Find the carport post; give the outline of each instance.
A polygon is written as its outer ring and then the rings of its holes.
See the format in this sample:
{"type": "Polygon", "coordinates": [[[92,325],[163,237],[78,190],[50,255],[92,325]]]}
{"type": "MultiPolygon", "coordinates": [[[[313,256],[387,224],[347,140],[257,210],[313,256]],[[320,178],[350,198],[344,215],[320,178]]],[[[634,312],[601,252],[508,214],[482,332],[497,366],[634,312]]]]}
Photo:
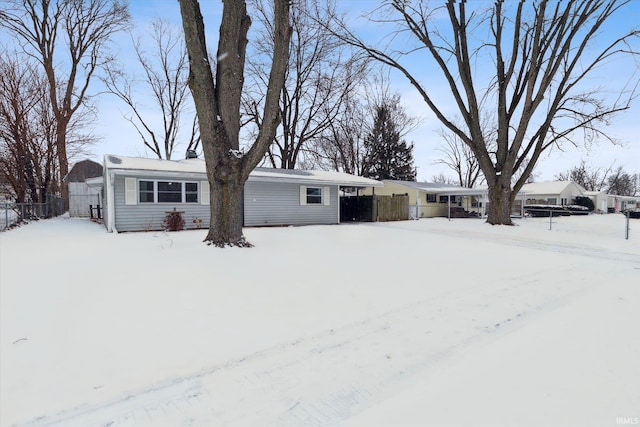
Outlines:
{"type": "Polygon", "coordinates": [[[449,194],[447,195],[448,207],[448,220],[452,219],[451,218],[450,213],[451,203],[450,199],[451,195],[449,194]]]}

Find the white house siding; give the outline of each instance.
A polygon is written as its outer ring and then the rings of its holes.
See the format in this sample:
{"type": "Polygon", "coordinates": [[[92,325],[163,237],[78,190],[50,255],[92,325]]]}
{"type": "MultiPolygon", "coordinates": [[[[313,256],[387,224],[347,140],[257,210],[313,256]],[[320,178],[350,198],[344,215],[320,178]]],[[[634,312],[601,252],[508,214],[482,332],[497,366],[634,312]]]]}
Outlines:
{"type": "Polygon", "coordinates": [[[68,182],[69,194],[69,215],[73,217],[90,217],[89,208],[89,204],[94,206],[101,204],[100,199],[100,188],[90,188],[85,182],[68,182]]]}
{"type": "MultiPolygon", "coordinates": [[[[125,176],[117,174],[114,178],[114,197],[115,227],[118,232],[135,231],[144,231],[161,230],[165,228],[164,222],[167,212],[175,209],[184,212],[185,225],[188,230],[197,227],[209,228],[210,206],[201,204],[200,195],[198,203],[138,203],[134,205],[125,205],[125,176]],[[194,224],[193,219],[201,219],[202,223],[194,224]]],[[[199,180],[191,178],[187,179],[178,178],[175,176],[153,176],[153,178],[138,176],[137,179],[141,179],[175,181],[189,181],[194,182],[199,180]]]]}
{"type": "Polygon", "coordinates": [[[295,183],[255,181],[251,179],[245,183],[244,202],[244,226],[295,225],[328,224],[339,224],[339,198],[337,185],[327,186],[321,185],[305,184],[310,187],[328,188],[330,195],[329,205],[324,204],[314,205],[302,205],[300,201],[300,188],[301,184],[295,183]]]}

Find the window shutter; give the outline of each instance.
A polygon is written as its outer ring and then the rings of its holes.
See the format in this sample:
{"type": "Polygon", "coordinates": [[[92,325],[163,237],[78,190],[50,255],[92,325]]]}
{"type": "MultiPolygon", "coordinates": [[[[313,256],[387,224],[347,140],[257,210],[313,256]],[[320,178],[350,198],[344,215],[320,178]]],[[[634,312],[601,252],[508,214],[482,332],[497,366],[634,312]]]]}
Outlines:
{"type": "Polygon", "coordinates": [[[326,206],[330,205],[330,187],[324,187],[323,190],[323,204],[326,206]]]}
{"type": "Polygon", "coordinates": [[[200,181],[200,192],[201,204],[204,205],[210,205],[210,189],[209,182],[207,181],[200,181]]]}
{"type": "Polygon", "coordinates": [[[307,187],[305,186],[300,186],[300,205],[307,205],[307,196],[306,191],[307,187]]]}
{"type": "Polygon", "coordinates": [[[125,177],[125,205],[137,205],[137,182],[136,178],[132,177],[125,177]]]}

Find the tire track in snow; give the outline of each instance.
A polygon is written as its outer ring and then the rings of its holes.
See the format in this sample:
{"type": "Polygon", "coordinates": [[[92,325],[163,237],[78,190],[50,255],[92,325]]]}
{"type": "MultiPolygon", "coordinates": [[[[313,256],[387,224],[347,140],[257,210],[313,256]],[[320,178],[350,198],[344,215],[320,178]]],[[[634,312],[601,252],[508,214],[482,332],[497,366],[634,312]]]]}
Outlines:
{"type": "Polygon", "coordinates": [[[304,337],[199,372],[189,377],[177,378],[99,405],[80,407],[35,419],[25,426],[224,426],[249,425],[272,426],[322,426],[333,425],[409,385],[414,374],[434,367],[470,346],[512,331],[536,316],[560,306],[588,289],[585,285],[569,287],[541,279],[555,272],[547,270],[480,287],[470,286],[399,307],[373,317],[312,336],[304,337]]]}

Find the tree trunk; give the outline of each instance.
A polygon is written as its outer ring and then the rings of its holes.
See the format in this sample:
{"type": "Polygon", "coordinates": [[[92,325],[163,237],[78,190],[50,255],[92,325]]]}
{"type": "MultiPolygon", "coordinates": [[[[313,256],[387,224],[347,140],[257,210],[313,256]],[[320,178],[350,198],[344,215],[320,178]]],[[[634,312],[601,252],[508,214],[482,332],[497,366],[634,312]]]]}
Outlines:
{"type": "Polygon", "coordinates": [[[63,211],[66,212],[69,208],[69,198],[68,185],[64,178],[69,173],[69,168],[66,145],[67,122],[64,120],[57,119],[56,138],[56,148],[59,166],[59,181],[61,197],[63,204],[63,211]]]}
{"type": "Polygon", "coordinates": [[[217,175],[209,178],[210,188],[210,225],[208,233],[204,241],[208,244],[220,247],[230,246],[251,247],[252,245],[244,239],[242,227],[243,223],[243,190],[245,180],[238,171],[233,171],[235,173],[224,176],[217,175]]]}
{"type": "Polygon", "coordinates": [[[275,16],[275,37],[273,62],[265,98],[263,120],[255,142],[246,152],[239,151],[240,112],[247,34],[251,21],[246,12],[245,1],[232,1],[224,3],[219,42],[215,81],[208,58],[202,15],[198,0],[179,0],[187,50],[189,54],[190,70],[189,83],[197,113],[210,190],[210,226],[205,242],[219,247],[230,246],[251,247],[242,235],[243,215],[242,202],[244,184],[250,173],[260,161],[273,141],[279,122],[279,98],[288,61],[288,49],[290,34],[288,0],[274,0],[275,16]]]}
{"type": "Polygon", "coordinates": [[[497,175],[488,187],[489,197],[488,215],[487,222],[493,225],[513,225],[511,218],[511,206],[513,200],[511,186],[511,177],[506,175],[497,175]]]}

